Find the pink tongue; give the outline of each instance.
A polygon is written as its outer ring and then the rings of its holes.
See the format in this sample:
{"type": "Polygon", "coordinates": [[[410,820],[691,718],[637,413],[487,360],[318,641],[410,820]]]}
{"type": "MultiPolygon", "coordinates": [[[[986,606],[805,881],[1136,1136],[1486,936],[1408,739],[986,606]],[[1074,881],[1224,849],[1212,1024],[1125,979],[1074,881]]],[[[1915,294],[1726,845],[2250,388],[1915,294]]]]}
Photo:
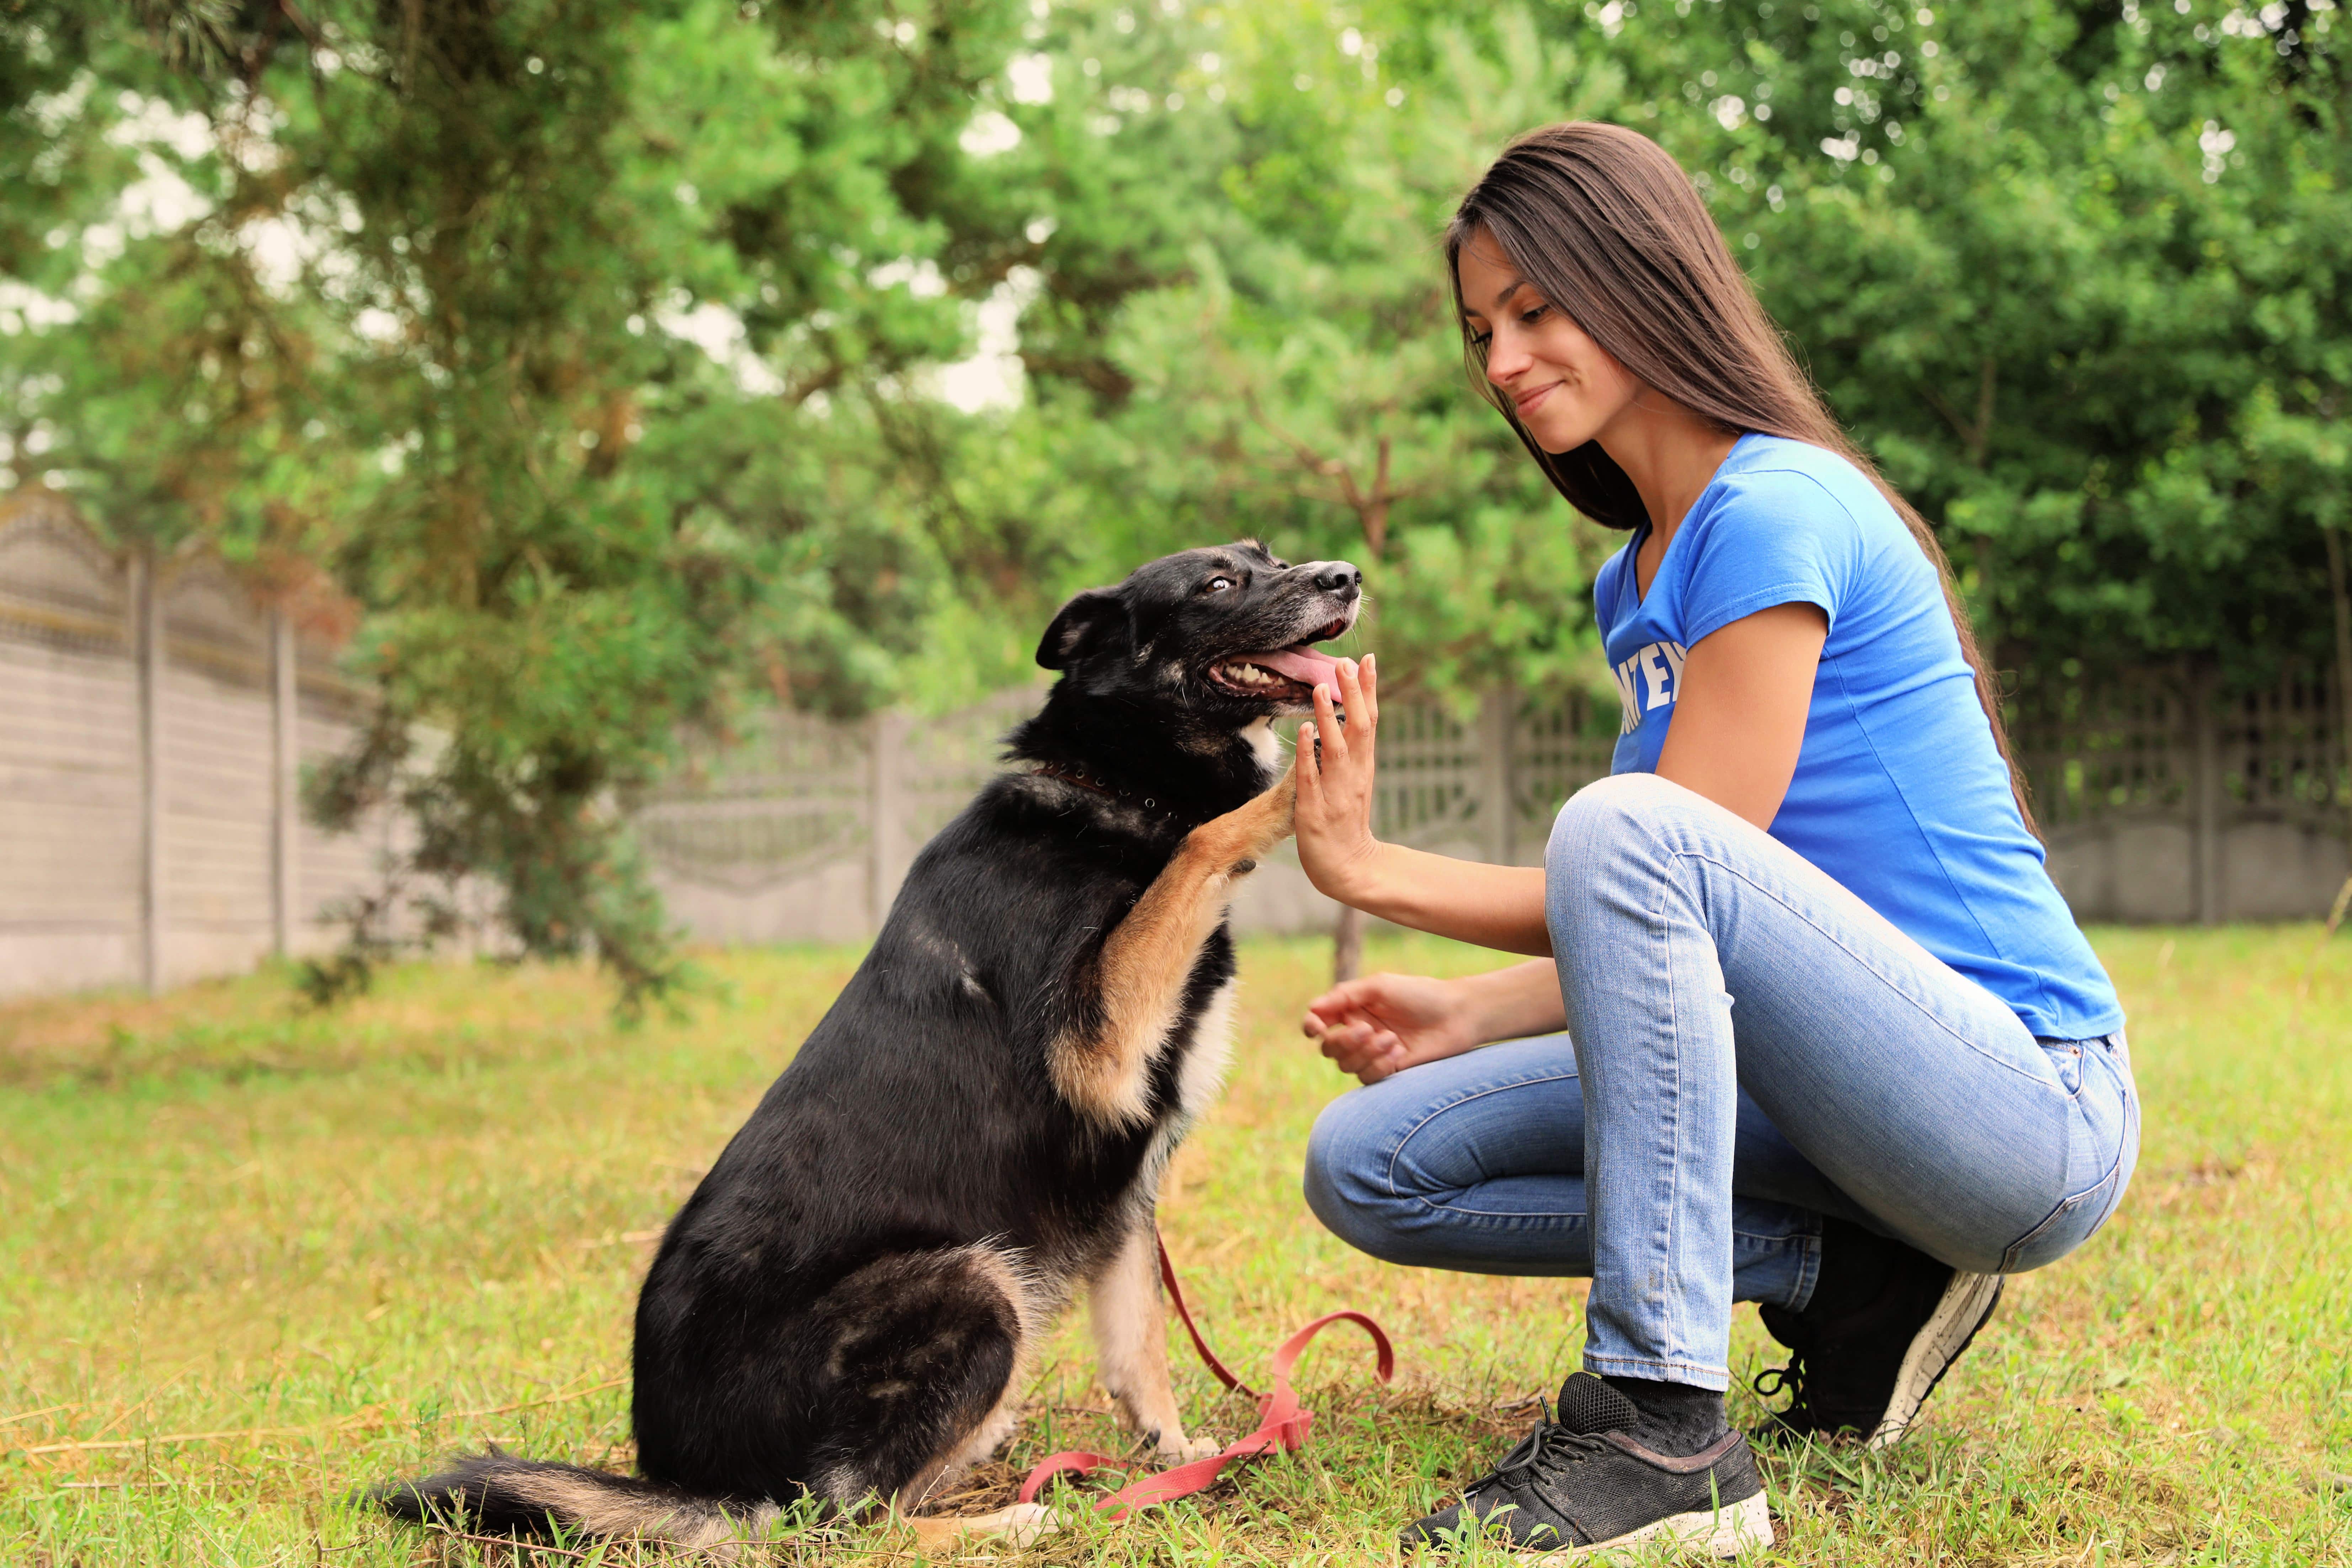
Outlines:
{"type": "Polygon", "coordinates": [[[1310,686],[1320,685],[1328,689],[1333,701],[1338,703],[1340,695],[1337,679],[1338,660],[1329,655],[1306,649],[1287,649],[1281,652],[1244,655],[1245,661],[1310,686]]]}

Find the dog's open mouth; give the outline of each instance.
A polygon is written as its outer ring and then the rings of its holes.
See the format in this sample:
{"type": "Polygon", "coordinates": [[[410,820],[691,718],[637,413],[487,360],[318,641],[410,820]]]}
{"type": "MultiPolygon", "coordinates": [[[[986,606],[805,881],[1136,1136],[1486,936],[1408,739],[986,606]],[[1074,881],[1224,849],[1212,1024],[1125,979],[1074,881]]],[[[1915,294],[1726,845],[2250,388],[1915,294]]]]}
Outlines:
{"type": "Polygon", "coordinates": [[[1213,684],[1234,694],[1277,702],[1308,705],[1317,685],[1326,689],[1335,705],[1341,700],[1337,676],[1339,660],[1309,647],[1310,643],[1338,636],[1346,631],[1348,622],[1342,619],[1288,647],[1277,651],[1229,655],[1212,665],[1208,674],[1213,684]]]}

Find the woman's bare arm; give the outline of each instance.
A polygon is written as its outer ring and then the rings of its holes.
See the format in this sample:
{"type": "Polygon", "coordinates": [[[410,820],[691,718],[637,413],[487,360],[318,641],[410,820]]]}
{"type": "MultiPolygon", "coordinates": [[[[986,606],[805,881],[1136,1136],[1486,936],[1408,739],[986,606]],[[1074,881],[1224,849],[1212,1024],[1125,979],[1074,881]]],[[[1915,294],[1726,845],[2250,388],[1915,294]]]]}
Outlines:
{"type": "Polygon", "coordinates": [[[1376,662],[1369,657],[1360,665],[1343,661],[1338,675],[1348,722],[1339,723],[1325,687],[1315,690],[1315,719],[1300,727],[1297,830],[1301,862],[1317,888],[1343,903],[1397,924],[1500,950],[1546,956],[1550,951],[1543,912],[1543,873],[1536,868],[1497,866],[1454,859],[1380,841],[1370,832],[1379,713],[1376,662]]]}
{"type": "Polygon", "coordinates": [[[1689,649],[1656,772],[1768,830],[1784,800],[1798,761],[1828,625],[1824,611],[1811,603],[1792,602],[1759,611],[1717,631],[1689,649]]]}

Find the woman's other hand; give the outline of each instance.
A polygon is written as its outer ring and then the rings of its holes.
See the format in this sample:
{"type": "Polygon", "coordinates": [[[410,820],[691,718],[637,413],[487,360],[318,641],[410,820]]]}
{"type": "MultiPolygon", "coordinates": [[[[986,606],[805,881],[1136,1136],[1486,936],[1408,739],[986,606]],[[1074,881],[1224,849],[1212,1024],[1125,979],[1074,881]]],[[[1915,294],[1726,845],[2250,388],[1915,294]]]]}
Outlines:
{"type": "Polygon", "coordinates": [[[1421,976],[1379,974],[1342,983],[1310,1003],[1302,1030],[1339,1069],[1369,1085],[1407,1067],[1455,1055],[1479,1045],[1475,1008],[1462,983],[1421,976]]]}
{"type": "Polygon", "coordinates": [[[1295,827],[1300,862],[1315,886],[1330,896],[1353,904],[1350,894],[1381,848],[1372,831],[1378,705],[1376,664],[1369,655],[1360,662],[1340,661],[1336,675],[1347,720],[1341,723],[1327,688],[1318,685],[1313,694],[1314,719],[1300,727],[1297,755],[1297,800],[1295,827]]]}

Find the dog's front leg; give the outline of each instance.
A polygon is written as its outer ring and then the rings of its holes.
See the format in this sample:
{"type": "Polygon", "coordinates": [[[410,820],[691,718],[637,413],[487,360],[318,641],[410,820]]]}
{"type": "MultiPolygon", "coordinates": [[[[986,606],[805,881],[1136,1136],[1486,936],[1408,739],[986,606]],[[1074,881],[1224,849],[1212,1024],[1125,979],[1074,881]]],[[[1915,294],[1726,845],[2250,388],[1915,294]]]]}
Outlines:
{"type": "Polygon", "coordinates": [[[1155,1230],[1148,1216],[1131,1228],[1116,1255],[1092,1281],[1090,1305],[1099,1375],[1128,1427],[1151,1439],[1160,1458],[1175,1463],[1205,1457],[1220,1449],[1213,1438],[1187,1438],[1171,1384],[1166,1354],[1166,1312],[1160,1282],[1155,1230]]]}
{"type": "Polygon", "coordinates": [[[1223,923],[1238,880],[1292,830],[1295,779],[1287,771],[1276,785],[1243,806],[1195,829],[1103,944],[1094,977],[1098,1007],[1086,1024],[1065,1031],[1050,1047],[1049,1070],[1061,1097],[1082,1113],[1111,1124],[1139,1124],[1150,1115],[1144,1090],[1150,1068],[1176,1019],[1192,964],[1211,934],[1223,923]]]}

